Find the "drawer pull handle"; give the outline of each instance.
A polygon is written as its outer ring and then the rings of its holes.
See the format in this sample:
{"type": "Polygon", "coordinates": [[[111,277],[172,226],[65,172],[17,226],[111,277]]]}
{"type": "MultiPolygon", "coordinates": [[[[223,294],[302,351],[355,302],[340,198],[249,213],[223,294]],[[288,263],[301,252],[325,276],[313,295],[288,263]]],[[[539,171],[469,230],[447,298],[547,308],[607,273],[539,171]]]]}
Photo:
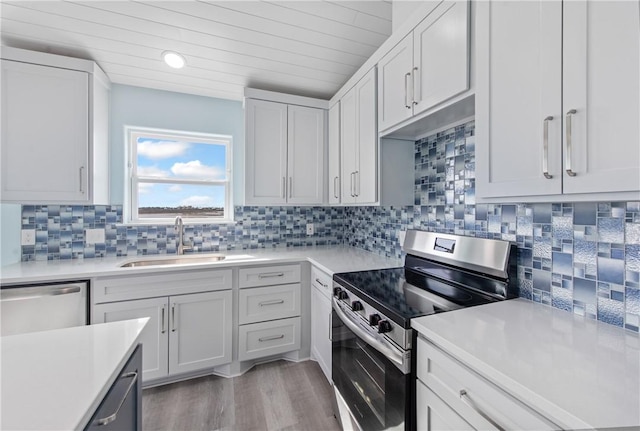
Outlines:
{"type": "Polygon", "coordinates": [[[461,389],[459,393],[461,399],[464,403],[475,411],[486,420],[499,431],[505,431],[505,428],[501,426],[492,418],[486,413],[480,409],[470,397],[468,393],[465,389],[461,389]]]}
{"type": "Polygon", "coordinates": [[[280,334],[280,335],[271,336],[267,337],[262,337],[258,339],[259,342],[263,342],[275,340],[284,338],[284,334],[280,334]]]}
{"type": "Polygon", "coordinates": [[[282,299],[278,300],[273,300],[260,302],[259,305],[260,307],[265,306],[281,304],[283,304],[285,301],[282,299]]]}
{"type": "Polygon", "coordinates": [[[283,271],[278,273],[262,273],[258,275],[258,278],[261,279],[266,278],[283,277],[284,275],[283,271]]]}
{"type": "Polygon", "coordinates": [[[138,374],[137,372],[129,372],[121,375],[120,379],[132,378],[132,379],[124,395],[114,413],[110,415],[100,419],[98,419],[94,422],[96,426],[103,426],[108,424],[116,420],[118,414],[130,392],[137,382],[138,374]]]}
{"type": "Polygon", "coordinates": [[[319,284],[325,288],[329,287],[327,285],[327,284],[322,283],[322,281],[318,278],[316,278],[315,281],[319,284]]]}

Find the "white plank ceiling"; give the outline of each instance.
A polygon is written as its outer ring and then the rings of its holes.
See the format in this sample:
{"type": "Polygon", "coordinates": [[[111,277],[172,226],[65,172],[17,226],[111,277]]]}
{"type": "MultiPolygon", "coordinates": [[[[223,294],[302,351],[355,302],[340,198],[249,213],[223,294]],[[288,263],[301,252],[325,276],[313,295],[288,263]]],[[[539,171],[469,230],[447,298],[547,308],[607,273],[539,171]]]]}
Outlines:
{"type": "Polygon", "coordinates": [[[0,5],[0,32],[3,45],[95,60],[115,84],[116,83],[237,100],[242,98],[244,86],[325,99],[329,99],[388,37],[392,29],[390,0],[330,1],[309,0],[287,1],[194,1],[2,1],[0,5]],[[187,66],[181,70],[172,69],[161,61],[161,53],[166,50],[178,51],[186,58],[187,66]]]}

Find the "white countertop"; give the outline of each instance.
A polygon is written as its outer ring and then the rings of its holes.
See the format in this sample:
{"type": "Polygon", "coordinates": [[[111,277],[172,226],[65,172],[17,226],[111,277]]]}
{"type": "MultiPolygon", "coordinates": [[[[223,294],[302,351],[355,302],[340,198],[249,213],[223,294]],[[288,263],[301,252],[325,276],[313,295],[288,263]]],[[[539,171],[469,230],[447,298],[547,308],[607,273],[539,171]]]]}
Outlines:
{"type": "Polygon", "coordinates": [[[85,427],[138,343],[138,336],[149,318],[147,318],[0,337],[1,379],[1,403],[0,430],[64,430],[81,429],[85,427]]]}
{"type": "Polygon", "coordinates": [[[413,319],[412,326],[428,339],[524,403],[574,429],[587,428],[640,427],[640,337],[636,333],[523,299],[522,298],[413,319]]]}
{"type": "MultiPolygon", "coordinates": [[[[171,265],[125,268],[118,267],[123,263],[143,259],[158,259],[173,258],[177,255],[138,256],[119,258],[100,258],[28,262],[22,262],[0,267],[0,282],[7,285],[12,284],[86,279],[91,277],[164,272],[185,269],[228,267],[251,264],[276,264],[308,261],[330,275],[341,272],[397,267],[404,265],[401,260],[388,258],[353,247],[339,246],[320,246],[318,247],[297,247],[224,251],[217,253],[226,256],[224,260],[213,263],[171,265]]],[[[207,256],[203,254],[191,254],[188,256],[207,256]]]]}

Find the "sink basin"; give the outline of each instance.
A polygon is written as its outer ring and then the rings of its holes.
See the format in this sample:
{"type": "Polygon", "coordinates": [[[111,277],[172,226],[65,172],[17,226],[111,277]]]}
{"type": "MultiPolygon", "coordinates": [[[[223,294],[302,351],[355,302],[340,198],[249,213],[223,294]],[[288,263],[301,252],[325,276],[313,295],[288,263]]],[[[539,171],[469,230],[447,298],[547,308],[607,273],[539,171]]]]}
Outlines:
{"type": "Polygon", "coordinates": [[[142,267],[149,266],[172,265],[203,263],[214,263],[225,259],[225,255],[205,255],[203,256],[179,256],[168,258],[158,259],[154,258],[137,260],[124,263],[119,267],[142,267]]]}

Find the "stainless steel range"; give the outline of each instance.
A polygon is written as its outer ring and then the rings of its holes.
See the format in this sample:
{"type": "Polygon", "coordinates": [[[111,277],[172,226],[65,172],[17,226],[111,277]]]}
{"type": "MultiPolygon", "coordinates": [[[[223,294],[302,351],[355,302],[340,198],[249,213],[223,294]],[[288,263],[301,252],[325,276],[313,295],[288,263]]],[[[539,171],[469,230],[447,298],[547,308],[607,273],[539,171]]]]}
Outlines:
{"type": "Polygon", "coordinates": [[[415,429],[414,394],[412,347],[416,339],[410,325],[411,318],[509,299],[517,296],[515,246],[507,241],[484,239],[410,230],[406,235],[403,249],[406,253],[405,266],[398,268],[335,274],[333,278],[332,349],[332,370],[336,399],[336,414],[344,429],[379,430],[410,430],[415,429]]]}

